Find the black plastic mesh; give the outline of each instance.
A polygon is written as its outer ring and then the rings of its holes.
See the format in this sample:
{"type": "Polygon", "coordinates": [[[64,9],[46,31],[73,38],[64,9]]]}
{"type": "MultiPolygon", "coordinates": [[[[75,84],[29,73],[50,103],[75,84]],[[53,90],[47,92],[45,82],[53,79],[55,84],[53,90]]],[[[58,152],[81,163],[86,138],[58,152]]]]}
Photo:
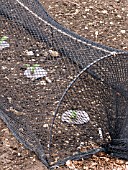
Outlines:
{"type": "Polygon", "coordinates": [[[95,43],[67,30],[51,18],[46,12],[40,3],[36,0],[0,0],[0,38],[7,35],[8,39],[0,43],[0,116],[18,140],[31,150],[35,152],[44,164],[48,167],[51,163],[56,162],[61,159],[57,164],[64,164],[67,159],[77,159],[89,157],[92,154],[102,150],[120,158],[128,159],[128,147],[127,143],[128,137],[128,73],[128,54],[124,53],[119,50],[108,47],[95,43]],[[8,43],[8,47],[5,48],[4,44],[8,43]],[[90,151],[91,148],[95,150],[90,151]],[[83,151],[85,153],[79,153],[83,151]],[[100,147],[100,149],[95,149],[100,147]]]}
{"type": "MultiPolygon", "coordinates": [[[[128,137],[128,89],[128,81],[127,77],[128,73],[128,54],[118,54],[106,57],[95,63],[88,68],[83,70],[77,77],[70,85],[66,91],[65,95],[62,98],[59,106],[57,109],[57,111],[53,125],[53,133],[52,131],[53,138],[52,143],[54,143],[53,146],[57,148],[58,153],[63,153],[61,157],[66,155],[70,152],[73,153],[79,152],[79,147],[83,142],[85,146],[85,150],[95,148],[98,146],[104,146],[111,155],[123,158],[128,160],[128,143],[127,145],[128,137]],[[89,120],[83,124],[82,123],[84,113],[79,114],[78,110],[84,111],[88,114],[89,120]],[[73,117],[73,111],[71,116],[71,114],[63,115],[66,111],[71,111],[69,110],[76,111],[76,115],[77,116],[73,117]],[[81,120],[81,124],[77,125],[73,123],[78,120],[81,120]],[[62,117],[65,116],[64,122],[62,117]],[[60,143],[63,145],[60,147],[60,143]]],[[[85,117],[86,120],[86,114],[85,117]]]]}

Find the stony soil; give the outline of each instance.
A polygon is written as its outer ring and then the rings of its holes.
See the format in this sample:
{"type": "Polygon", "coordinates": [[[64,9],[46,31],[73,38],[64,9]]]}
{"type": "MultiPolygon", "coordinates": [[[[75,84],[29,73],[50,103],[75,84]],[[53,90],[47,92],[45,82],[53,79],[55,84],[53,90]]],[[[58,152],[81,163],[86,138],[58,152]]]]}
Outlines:
{"type": "MultiPolygon", "coordinates": [[[[103,0],[105,1],[97,0],[91,0],[87,1],[83,0],[41,0],[42,3],[47,11],[60,23],[66,27],[79,34],[87,38],[112,47],[124,50],[128,50],[128,0],[103,0]]],[[[43,165],[38,159],[35,154],[25,149],[23,145],[18,142],[13,136],[4,123],[0,119],[0,170],[47,170],[43,165]]],[[[91,158],[87,160],[70,162],[67,162],[67,165],[64,167],[60,167],[59,170],[67,170],[72,169],[81,170],[85,169],[86,170],[128,170],[128,161],[125,161],[112,158],[108,155],[101,153],[100,154],[91,158]]]]}

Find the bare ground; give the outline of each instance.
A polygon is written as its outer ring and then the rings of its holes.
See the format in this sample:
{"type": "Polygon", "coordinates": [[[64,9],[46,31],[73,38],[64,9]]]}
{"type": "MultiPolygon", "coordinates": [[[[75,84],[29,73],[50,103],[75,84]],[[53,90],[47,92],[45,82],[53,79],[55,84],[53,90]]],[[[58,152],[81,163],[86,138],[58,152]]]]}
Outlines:
{"type": "MultiPolygon", "coordinates": [[[[83,0],[56,0],[52,1],[48,0],[46,1],[42,1],[46,10],[59,22],[66,27],[70,29],[87,38],[109,46],[125,50],[128,50],[128,0],[106,0],[102,1],[98,0],[97,1],[91,0],[87,1],[83,0]]],[[[46,169],[43,165],[33,153],[27,150],[20,144],[16,140],[7,128],[5,124],[0,120],[0,170],[44,170],[46,169]]],[[[94,156],[90,159],[81,161],[68,162],[67,166],[58,168],[61,170],[75,169],[82,170],[82,169],[89,170],[128,170],[128,162],[112,158],[109,156],[102,153],[100,155],[94,156]]]]}

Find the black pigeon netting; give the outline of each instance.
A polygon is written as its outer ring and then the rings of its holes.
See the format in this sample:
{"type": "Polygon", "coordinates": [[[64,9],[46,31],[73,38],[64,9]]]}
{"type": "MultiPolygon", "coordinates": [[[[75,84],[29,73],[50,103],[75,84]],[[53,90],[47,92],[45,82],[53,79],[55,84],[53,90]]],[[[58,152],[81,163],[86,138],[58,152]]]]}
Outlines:
{"type": "Polygon", "coordinates": [[[100,151],[104,151],[118,158],[128,159],[128,53],[98,44],[84,38],[76,34],[71,32],[60,25],[49,16],[40,3],[36,0],[0,0],[0,38],[4,37],[0,42],[0,116],[18,140],[31,150],[35,152],[44,164],[48,167],[54,167],[65,164],[68,159],[73,160],[78,160],[83,158],[87,158],[100,151]]]}

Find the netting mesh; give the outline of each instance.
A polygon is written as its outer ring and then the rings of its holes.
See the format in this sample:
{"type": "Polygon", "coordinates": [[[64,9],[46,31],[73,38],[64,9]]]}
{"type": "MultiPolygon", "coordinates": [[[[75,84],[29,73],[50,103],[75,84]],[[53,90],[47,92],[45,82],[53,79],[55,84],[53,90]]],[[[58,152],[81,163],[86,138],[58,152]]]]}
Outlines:
{"type": "Polygon", "coordinates": [[[64,164],[67,159],[81,159],[104,149],[107,153],[120,158],[128,159],[128,105],[128,53],[98,44],[84,38],[76,34],[71,32],[60,25],[48,15],[40,3],[36,0],[0,0],[0,37],[5,37],[0,42],[0,117],[2,118],[18,140],[23,143],[26,147],[35,152],[48,168],[53,162],[59,165],[64,164]],[[90,149],[94,149],[91,153],[90,149]],[[63,161],[56,162],[61,159],[63,161]]]}
{"type": "Polygon", "coordinates": [[[58,150],[64,148],[61,153],[72,152],[76,152],[77,147],[79,152],[79,147],[81,143],[85,143],[88,147],[89,143],[91,145],[89,149],[93,147],[96,148],[96,146],[105,146],[107,143],[108,150],[111,150],[111,154],[115,155],[119,155],[122,157],[127,158],[127,154],[128,150],[127,146],[128,128],[127,124],[128,102],[128,82],[127,78],[128,72],[128,55],[120,54],[116,55],[111,55],[106,58],[102,59],[81,72],[79,76],[71,83],[61,101],[57,111],[53,125],[53,142],[57,149],[58,150]],[[80,114],[76,110],[81,110],[86,112],[88,114],[89,120],[83,124],[76,125],[75,126],[73,122],[78,119],[83,121],[84,117],[87,121],[87,116],[82,113],[80,114]],[[67,115],[62,115],[68,110],[76,111],[76,116],[71,118],[71,114],[68,113],[68,119],[67,115]],[[60,148],[59,141],[55,140],[60,138],[62,146],[60,148]],[[65,116],[65,124],[62,120],[63,116],[65,116]],[[62,132],[59,134],[56,132],[60,130],[62,132]],[[69,136],[67,135],[70,131],[69,136]]]}

